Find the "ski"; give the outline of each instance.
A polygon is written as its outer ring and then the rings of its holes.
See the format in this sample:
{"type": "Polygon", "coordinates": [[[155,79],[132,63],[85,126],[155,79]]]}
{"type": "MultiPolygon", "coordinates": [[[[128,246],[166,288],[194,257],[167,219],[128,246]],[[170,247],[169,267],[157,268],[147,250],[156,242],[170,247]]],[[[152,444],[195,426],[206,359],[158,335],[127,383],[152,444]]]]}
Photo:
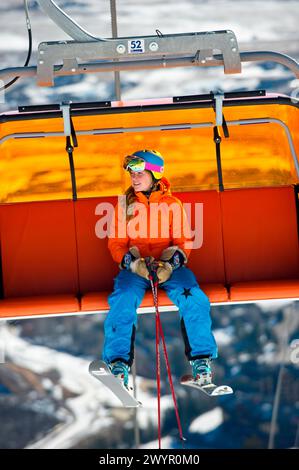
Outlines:
{"type": "Polygon", "coordinates": [[[195,382],[192,375],[186,375],[182,377],[180,381],[182,385],[196,388],[204,393],[209,396],[219,396],[233,393],[233,389],[230,387],[226,385],[222,385],[218,386],[212,383],[210,384],[201,386],[195,382]]]}
{"type": "Polygon", "coordinates": [[[139,407],[143,405],[137,400],[136,400],[130,392],[130,390],[123,386],[120,380],[112,374],[108,366],[105,362],[100,360],[97,360],[92,362],[89,366],[89,373],[101,382],[114,393],[115,396],[120,400],[124,407],[139,407]]]}

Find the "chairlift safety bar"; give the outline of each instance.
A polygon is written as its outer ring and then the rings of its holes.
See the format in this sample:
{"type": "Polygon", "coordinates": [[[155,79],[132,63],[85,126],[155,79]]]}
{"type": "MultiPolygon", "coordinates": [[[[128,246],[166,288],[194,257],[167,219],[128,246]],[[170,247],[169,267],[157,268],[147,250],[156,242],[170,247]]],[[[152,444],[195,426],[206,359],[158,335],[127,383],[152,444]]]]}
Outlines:
{"type": "Polygon", "coordinates": [[[224,97],[223,93],[219,93],[215,94],[215,106],[216,122],[216,126],[222,126],[223,122],[223,101],[224,97]]]}
{"type": "Polygon", "coordinates": [[[241,63],[237,40],[235,35],[232,31],[197,32],[184,34],[172,34],[160,36],[143,36],[116,38],[103,41],[90,41],[86,42],[76,41],[61,41],[43,42],[39,44],[37,62],[37,83],[41,86],[54,86],[54,66],[63,61],[63,70],[74,74],[78,69],[79,64],[78,59],[85,60],[111,61],[129,59],[139,60],[141,57],[143,60],[157,58],[164,59],[168,57],[177,58],[189,56],[194,56],[194,63],[205,63],[212,58],[214,53],[220,51],[223,57],[225,74],[241,73],[241,63]]]}
{"type": "MultiPolygon", "coordinates": [[[[61,104],[44,104],[42,105],[26,105],[18,106],[19,113],[25,113],[39,111],[37,112],[44,111],[61,111],[61,104]]],[[[88,108],[89,109],[95,109],[106,108],[111,107],[111,101],[97,102],[80,102],[78,103],[69,101],[71,102],[67,103],[71,111],[75,110],[84,109],[88,108]]]]}
{"type": "MultiPolygon", "coordinates": [[[[102,101],[104,102],[96,101],[89,102],[68,102],[71,111],[83,109],[96,109],[111,108],[111,101],[102,101]]],[[[43,104],[41,105],[26,105],[18,106],[18,113],[28,113],[44,111],[61,111],[61,104],[43,104]]],[[[172,97],[173,103],[181,103],[192,102],[209,101],[214,100],[217,93],[211,92],[208,94],[194,95],[178,96],[172,97]]],[[[229,92],[222,93],[225,99],[236,98],[243,98],[266,97],[266,91],[261,89],[251,91],[229,92]]]]}
{"type": "MultiPolygon", "coordinates": [[[[72,41],[65,41],[43,42],[39,44],[38,51],[37,66],[30,67],[26,66],[10,68],[0,70],[0,79],[4,82],[12,76],[17,77],[26,77],[37,76],[37,83],[41,86],[53,86],[55,76],[104,72],[118,72],[122,70],[140,70],[158,68],[195,66],[223,66],[226,74],[241,73],[241,62],[256,61],[271,61],[277,62],[289,68],[299,79],[299,65],[297,61],[286,55],[270,51],[256,51],[240,53],[237,40],[234,32],[230,30],[169,34],[164,35],[157,31],[157,35],[114,38],[108,39],[94,36],[84,29],[56,4],[55,0],[37,0],[46,15],[50,17],[58,27],[71,37],[72,41]]],[[[218,118],[221,104],[218,98],[218,118]]]]}
{"type": "Polygon", "coordinates": [[[63,121],[64,125],[64,135],[67,136],[71,136],[71,122],[70,109],[70,105],[68,104],[64,103],[60,105],[60,109],[62,112],[63,121]]]}
{"type": "MultiPolygon", "coordinates": [[[[208,122],[204,122],[202,123],[181,123],[165,125],[147,126],[120,128],[95,129],[80,131],[76,131],[76,135],[90,135],[119,134],[133,132],[143,132],[181,130],[201,128],[212,128],[216,123],[208,122]]],[[[254,125],[270,123],[275,123],[281,126],[285,131],[291,154],[293,158],[296,173],[299,179],[299,160],[296,152],[291,133],[286,123],[279,119],[266,117],[265,118],[247,119],[243,119],[230,121],[226,121],[228,126],[249,125],[254,125]]],[[[3,136],[0,140],[0,145],[10,139],[42,138],[49,137],[60,137],[65,135],[65,132],[25,132],[23,133],[16,133],[3,136]]]]}
{"type": "MultiPolygon", "coordinates": [[[[78,64],[77,68],[73,68],[69,69],[62,65],[54,65],[53,71],[51,75],[55,77],[61,76],[105,72],[140,70],[167,68],[196,66],[201,67],[220,66],[224,66],[224,58],[220,53],[205,62],[196,60],[195,61],[194,56],[178,58],[172,58],[144,59],[140,57],[136,60],[114,61],[94,62],[78,64]]],[[[293,73],[295,77],[299,79],[299,63],[295,60],[287,55],[271,51],[251,51],[249,52],[240,52],[240,58],[241,62],[275,62],[286,67],[293,73]]],[[[30,77],[37,77],[37,66],[28,66],[26,67],[11,67],[0,70],[0,80],[5,82],[11,78],[16,76],[25,78],[30,77]]]]}

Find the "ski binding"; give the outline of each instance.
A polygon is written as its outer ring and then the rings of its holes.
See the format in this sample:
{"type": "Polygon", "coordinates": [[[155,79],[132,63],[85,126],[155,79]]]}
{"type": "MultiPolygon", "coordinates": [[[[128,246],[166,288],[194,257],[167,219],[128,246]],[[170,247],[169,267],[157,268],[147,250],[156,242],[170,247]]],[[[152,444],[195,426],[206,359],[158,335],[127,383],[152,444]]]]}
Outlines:
{"type": "Polygon", "coordinates": [[[134,398],[129,389],[124,386],[119,379],[112,374],[107,364],[103,361],[99,360],[94,360],[89,366],[89,373],[101,382],[114,393],[115,396],[120,400],[124,407],[139,407],[143,405],[140,402],[134,398]]]}
{"type": "Polygon", "coordinates": [[[218,386],[212,383],[211,384],[203,385],[201,386],[195,382],[192,375],[186,375],[182,377],[180,381],[182,385],[193,387],[201,391],[207,395],[210,396],[219,396],[233,393],[233,389],[230,387],[226,385],[222,385],[218,386]]]}

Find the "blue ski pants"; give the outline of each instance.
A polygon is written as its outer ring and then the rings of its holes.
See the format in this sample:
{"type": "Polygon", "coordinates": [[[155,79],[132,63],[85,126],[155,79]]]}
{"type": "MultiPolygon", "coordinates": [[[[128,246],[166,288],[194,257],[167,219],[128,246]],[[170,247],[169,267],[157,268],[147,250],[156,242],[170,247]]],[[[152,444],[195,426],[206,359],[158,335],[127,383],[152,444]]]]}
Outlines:
{"type": "MultiPolygon", "coordinates": [[[[208,298],[200,288],[192,271],[184,266],[173,271],[172,275],[169,280],[159,285],[159,289],[164,289],[173,303],[179,308],[183,337],[185,344],[185,354],[189,360],[208,356],[212,358],[217,358],[217,346],[211,330],[210,303],[208,298]]],[[[109,363],[120,359],[132,366],[134,356],[134,348],[135,332],[137,324],[137,309],[140,305],[147,289],[151,288],[149,281],[128,270],[121,270],[114,280],[114,290],[108,299],[110,309],[104,324],[104,332],[105,336],[103,352],[103,360],[109,363]]]]}

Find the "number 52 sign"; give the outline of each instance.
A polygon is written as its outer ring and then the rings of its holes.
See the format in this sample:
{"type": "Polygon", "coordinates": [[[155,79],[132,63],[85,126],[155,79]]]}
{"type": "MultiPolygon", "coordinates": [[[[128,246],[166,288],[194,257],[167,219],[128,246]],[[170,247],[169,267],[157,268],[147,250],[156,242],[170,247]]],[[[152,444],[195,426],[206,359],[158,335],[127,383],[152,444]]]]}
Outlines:
{"type": "Polygon", "coordinates": [[[142,39],[137,39],[133,40],[129,40],[128,43],[128,53],[134,54],[137,53],[144,53],[145,51],[144,40],[142,39]]]}

